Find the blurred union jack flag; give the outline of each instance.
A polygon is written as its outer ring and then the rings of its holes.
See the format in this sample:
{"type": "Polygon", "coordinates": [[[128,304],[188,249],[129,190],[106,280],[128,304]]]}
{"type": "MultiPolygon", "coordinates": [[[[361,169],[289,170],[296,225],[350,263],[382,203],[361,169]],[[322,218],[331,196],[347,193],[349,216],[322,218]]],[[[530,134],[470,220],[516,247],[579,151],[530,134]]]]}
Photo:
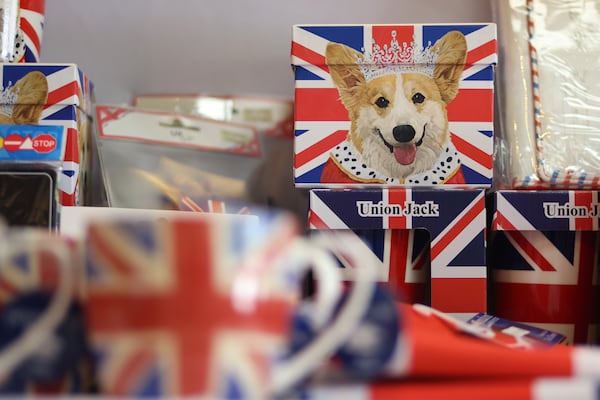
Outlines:
{"type": "MultiPolygon", "coordinates": [[[[10,301],[20,294],[36,290],[53,290],[57,287],[60,277],[61,266],[55,256],[47,251],[42,249],[36,249],[33,245],[28,251],[18,252],[4,261],[0,271],[0,312],[3,305],[10,301]]],[[[50,237],[43,239],[49,241],[54,241],[55,246],[65,246],[65,244],[50,237]]]]}
{"type": "Polygon", "coordinates": [[[446,33],[453,30],[461,31],[467,39],[468,53],[457,96],[447,107],[452,142],[461,155],[463,173],[467,183],[490,184],[492,175],[493,90],[494,68],[496,61],[496,38],[495,25],[491,24],[447,25],[338,25],[294,26],[291,56],[295,74],[295,183],[300,184],[319,184],[322,170],[331,150],[346,138],[350,125],[348,113],[339,100],[339,95],[330,76],[325,60],[326,45],[331,41],[344,44],[360,52],[375,41],[382,44],[389,43],[392,31],[396,32],[398,43],[414,43],[423,47],[434,43],[446,33]]]}
{"type": "Polygon", "coordinates": [[[494,314],[506,319],[532,324],[563,333],[570,343],[583,343],[592,342],[597,339],[597,325],[600,321],[600,287],[598,283],[598,233],[593,231],[515,231],[495,231],[490,244],[491,253],[490,262],[494,272],[494,314]]]}
{"type": "MultiPolygon", "coordinates": [[[[210,394],[223,398],[263,397],[265,388],[260,378],[269,372],[266,354],[274,351],[274,343],[287,335],[286,317],[290,311],[294,291],[283,283],[274,284],[268,298],[243,297],[242,302],[234,296],[238,287],[240,295],[248,295],[247,288],[238,278],[259,279],[262,275],[239,275],[236,271],[242,267],[244,256],[252,243],[250,238],[262,241],[264,232],[248,229],[248,216],[235,216],[231,223],[223,223],[211,219],[191,221],[97,224],[90,229],[88,237],[88,299],[87,308],[92,341],[97,353],[101,389],[104,393],[130,396],[147,395],[162,396],[210,394]]],[[[267,263],[271,253],[283,248],[290,235],[282,234],[263,248],[267,263]]]]}

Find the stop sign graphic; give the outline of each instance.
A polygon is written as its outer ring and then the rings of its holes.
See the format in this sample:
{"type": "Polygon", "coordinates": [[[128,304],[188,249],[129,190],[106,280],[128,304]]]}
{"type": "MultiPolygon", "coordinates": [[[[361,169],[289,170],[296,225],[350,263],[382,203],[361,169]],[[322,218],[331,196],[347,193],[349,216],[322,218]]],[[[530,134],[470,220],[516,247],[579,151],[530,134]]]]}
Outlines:
{"type": "Polygon", "coordinates": [[[40,134],[34,138],[32,144],[33,150],[39,153],[48,153],[52,151],[56,148],[56,139],[52,136],[48,134],[40,134]]]}

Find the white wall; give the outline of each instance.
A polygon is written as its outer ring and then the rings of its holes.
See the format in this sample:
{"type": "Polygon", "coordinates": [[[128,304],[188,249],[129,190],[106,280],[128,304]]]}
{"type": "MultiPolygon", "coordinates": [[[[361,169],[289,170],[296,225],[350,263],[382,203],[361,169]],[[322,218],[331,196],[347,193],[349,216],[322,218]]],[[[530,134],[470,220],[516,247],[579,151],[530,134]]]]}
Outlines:
{"type": "Polygon", "coordinates": [[[298,23],[397,23],[437,22],[450,23],[475,22],[490,22],[492,18],[489,1],[485,0],[212,0],[46,0],[46,22],[42,46],[42,62],[76,62],[95,83],[98,104],[129,103],[135,94],[163,92],[208,92],[216,94],[270,94],[292,98],[293,80],[290,64],[291,25],[298,23]]]}

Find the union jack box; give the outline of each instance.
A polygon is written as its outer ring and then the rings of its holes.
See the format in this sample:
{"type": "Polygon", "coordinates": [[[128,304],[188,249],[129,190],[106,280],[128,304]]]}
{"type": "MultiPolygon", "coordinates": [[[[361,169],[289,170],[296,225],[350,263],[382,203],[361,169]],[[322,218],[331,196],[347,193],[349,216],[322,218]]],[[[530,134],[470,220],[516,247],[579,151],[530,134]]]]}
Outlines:
{"type": "Polygon", "coordinates": [[[600,286],[598,280],[599,221],[600,211],[599,192],[583,190],[577,191],[525,191],[499,190],[492,195],[493,210],[488,248],[489,252],[491,289],[490,304],[492,314],[511,320],[526,323],[559,332],[567,337],[567,343],[600,343],[600,305],[600,286]]]}
{"type": "MultiPolygon", "coordinates": [[[[0,64],[0,81],[2,85],[0,96],[0,124],[22,125],[63,126],[66,132],[66,144],[61,173],[58,180],[61,205],[79,205],[85,202],[87,186],[86,179],[92,156],[90,133],[92,122],[91,118],[94,99],[92,83],[75,64],[20,63],[22,64],[0,64]]],[[[22,143],[14,143],[17,149],[26,143],[23,139],[22,143]]]]}
{"type": "Polygon", "coordinates": [[[494,75],[497,58],[495,24],[386,25],[293,25],[291,57],[295,80],[295,144],[294,177],[296,186],[315,187],[336,187],[370,184],[388,187],[399,186],[435,186],[444,185],[476,187],[490,187],[492,182],[493,154],[494,75]]]}
{"type": "Polygon", "coordinates": [[[332,237],[330,247],[344,269],[350,269],[363,262],[377,267],[380,281],[400,280],[399,285],[409,292],[419,289],[414,286],[425,283],[430,285],[430,305],[448,313],[473,313],[486,311],[487,301],[487,285],[485,236],[486,216],[484,189],[454,189],[440,190],[421,188],[388,188],[382,189],[314,189],[310,191],[309,227],[311,235],[316,234],[332,237]],[[407,232],[415,233],[424,230],[428,233],[429,271],[423,272],[423,264],[415,254],[423,245],[418,235],[410,236],[407,232]],[[360,259],[345,257],[344,245],[362,249],[360,259]],[[336,246],[335,236],[344,233],[344,239],[339,241],[342,245],[336,246]],[[357,239],[348,241],[354,234],[357,239]]]}

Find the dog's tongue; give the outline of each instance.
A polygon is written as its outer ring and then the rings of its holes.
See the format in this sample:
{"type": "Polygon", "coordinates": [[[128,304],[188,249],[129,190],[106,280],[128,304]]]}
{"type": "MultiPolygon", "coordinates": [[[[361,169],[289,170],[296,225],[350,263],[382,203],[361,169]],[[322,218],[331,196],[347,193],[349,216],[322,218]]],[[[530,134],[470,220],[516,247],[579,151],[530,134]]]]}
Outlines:
{"type": "Polygon", "coordinates": [[[393,153],[395,158],[397,162],[404,165],[408,165],[412,163],[415,159],[416,155],[416,144],[409,144],[407,145],[398,146],[393,148],[393,153]]]}

